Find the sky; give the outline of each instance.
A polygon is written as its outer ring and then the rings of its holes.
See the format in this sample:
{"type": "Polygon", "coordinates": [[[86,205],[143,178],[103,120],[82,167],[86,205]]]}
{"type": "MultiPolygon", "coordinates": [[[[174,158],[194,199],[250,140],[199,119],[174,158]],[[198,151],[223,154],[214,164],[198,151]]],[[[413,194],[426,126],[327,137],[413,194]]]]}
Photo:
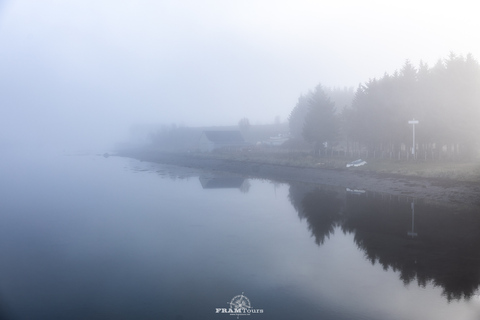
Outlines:
{"type": "Polygon", "coordinates": [[[68,0],[0,0],[0,148],[14,144],[54,145],[64,147],[76,145],[106,145],[127,137],[133,125],[173,124],[186,126],[235,125],[245,116],[253,124],[273,123],[276,117],[286,121],[300,94],[306,93],[320,83],[329,87],[353,87],[401,68],[407,59],[417,66],[421,59],[431,66],[453,52],[460,56],[470,53],[478,60],[480,56],[480,42],[477,34],[480,24],[473,1],[333,1],[202,0],[191,1],[131,0],[68,0]]]}

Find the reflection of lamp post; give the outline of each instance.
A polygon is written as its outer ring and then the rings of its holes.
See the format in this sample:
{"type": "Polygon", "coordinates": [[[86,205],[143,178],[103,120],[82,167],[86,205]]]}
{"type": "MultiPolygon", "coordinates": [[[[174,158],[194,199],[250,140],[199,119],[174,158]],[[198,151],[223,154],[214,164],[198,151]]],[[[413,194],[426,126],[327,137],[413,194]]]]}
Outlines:
{"type": "Polygon", "coordinates": [[[407,232],[407,234],[413,238],[418,235],[415,231],[414,233],[414,202],[411,203],[412,215],[412,230],[411,232],[407,232]]]}
{"type": "Polygon", "coordinates": [[[414,119],[409,121],[408,120],[408,124],[412,124],[413,126],[413,139],[412,154],[414,159],[416,158],[415,153],[415,124],[418,124],[419,122],[420,121],[414,119]]]}

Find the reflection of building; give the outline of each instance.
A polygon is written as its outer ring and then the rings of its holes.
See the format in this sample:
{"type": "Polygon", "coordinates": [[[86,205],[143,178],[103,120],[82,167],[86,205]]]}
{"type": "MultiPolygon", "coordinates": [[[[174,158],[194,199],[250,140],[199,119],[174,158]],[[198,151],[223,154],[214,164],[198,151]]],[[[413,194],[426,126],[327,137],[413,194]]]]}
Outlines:
{"type": "Polygon", "coordinates": [[[242,135],[239,131],[204,131],[201,135],[198,144],[198,149],[201,151],[208,152],[216,149],[227,148],[237,148],[245,146],[246,144],[242,135]]]}
{"type": "Polygon", "coordinates": [[[245,178],[238,176],[232,176],[226,175],[228,176],[199,176],[199,180],[201,184],[204,189],[213,189],[230,188],[234,188],[241,189],[245,182],[245,178]]]}

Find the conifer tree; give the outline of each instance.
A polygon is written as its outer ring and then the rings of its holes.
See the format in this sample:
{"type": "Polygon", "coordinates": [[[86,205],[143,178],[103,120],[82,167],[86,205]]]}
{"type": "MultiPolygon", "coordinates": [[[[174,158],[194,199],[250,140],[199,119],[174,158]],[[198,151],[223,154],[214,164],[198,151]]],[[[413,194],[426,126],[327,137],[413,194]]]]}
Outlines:
{"type": "Polygon", "coordinates": [[[306,141],[313,143],[315,152],[318,155],[321,149],[323,149],[326,145],[330,146],[336,139],[339,131],[338,124],[335,114],[335,105],[327,96],[323,90],[321,85],[319,84],[312,93],[308,100],[309,108],[305,119],[305,123],[303,129],[303,136],[306,141]]]}

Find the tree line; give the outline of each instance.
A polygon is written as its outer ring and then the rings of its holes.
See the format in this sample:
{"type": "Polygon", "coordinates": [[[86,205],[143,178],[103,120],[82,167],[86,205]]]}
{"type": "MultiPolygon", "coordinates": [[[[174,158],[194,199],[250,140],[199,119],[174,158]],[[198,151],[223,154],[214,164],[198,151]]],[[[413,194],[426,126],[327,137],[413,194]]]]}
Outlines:
{"type": "MultiPolygon", "coordinates": [[[[289,117],[290,130],[293,138],[309,142],[317,153],[343,149],[344,154],[362,150],[366,155],[387,156],[391,158],[402,158],[411,156],[412,140],[412,127],[407,121],[415,119],[419,121],[416,130],[415,154],[424,159],[437,159],[443,156],[458,159],[473,156],[478,149],[480,133],[480,66],[470,53],[465,57],[452,54],[447,59],[439,60],[432,68],[423,62],[416,68],[407,60],[401,69],[396,71],[391,75],[386,73],[381,79],[372,79],[361,85],[351,97],[351,104],[339,105],[328,95],[329,90],[319,84],[313,91],[300,96],[289,117]]],[[[343,97],[348,97],[348,90],[343,89],[343,97]]]]}

